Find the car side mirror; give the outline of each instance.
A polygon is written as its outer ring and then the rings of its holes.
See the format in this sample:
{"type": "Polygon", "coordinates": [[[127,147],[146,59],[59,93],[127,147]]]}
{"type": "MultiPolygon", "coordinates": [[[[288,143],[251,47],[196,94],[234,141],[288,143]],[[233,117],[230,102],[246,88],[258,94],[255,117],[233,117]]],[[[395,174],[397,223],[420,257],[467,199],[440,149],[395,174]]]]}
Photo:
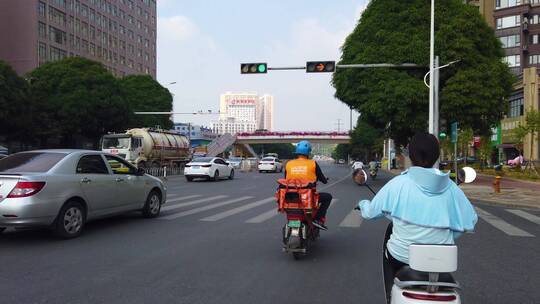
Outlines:
{"type": "Polygon", "coordinates": [[[146,173],[144,168],[140,167],[138,168],[137,169],[137,174],[135,175],[140,176],[144,176],[145,174],[146,173]]]}

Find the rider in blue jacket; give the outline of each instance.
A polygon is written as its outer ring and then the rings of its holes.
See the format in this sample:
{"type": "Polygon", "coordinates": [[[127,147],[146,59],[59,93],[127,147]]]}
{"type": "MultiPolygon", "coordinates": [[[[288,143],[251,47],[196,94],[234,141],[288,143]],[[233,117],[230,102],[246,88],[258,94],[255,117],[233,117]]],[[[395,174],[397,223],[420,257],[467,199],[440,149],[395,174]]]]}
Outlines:
{"type": "Polygon", "coordinates": [[[451,181],[448,174],[432,167],[439,158],[439,143],[435,136],[425,133],[417,133],[411,140],[409,144],[409,155],[413,166],[387,183],[371,201],[363,200],[358,203],[362,216],[367,219],[373,219],[385,216],[393,222],[393,228],[385,254],[386,262],[390,264],[395,274],[401,267],[409,263],[409,244],[454,244],[454,240],[463,233],[472,231],[478,219],[475,210],[463,192],[455,183],[451,181]]]}

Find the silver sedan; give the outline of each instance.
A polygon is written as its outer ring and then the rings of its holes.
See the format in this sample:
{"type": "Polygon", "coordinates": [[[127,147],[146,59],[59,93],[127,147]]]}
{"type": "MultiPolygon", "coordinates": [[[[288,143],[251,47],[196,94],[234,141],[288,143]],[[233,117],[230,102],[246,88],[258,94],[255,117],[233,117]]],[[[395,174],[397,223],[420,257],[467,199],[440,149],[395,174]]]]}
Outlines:
{"type": "Polygon", "coordinates": [[[13,154],[0,160],[0,234],[8,227],[51,227],[60,237],[67,238],[77,237],[82,231],[87,221],[136,210],[140,210],[145,218],[158,217],[162,206],[166,200],[166,187],[160,179],[145,174],[143,169],[136,168],[119,157],[98,151],[80,150],[39,150],[13,154]]]}

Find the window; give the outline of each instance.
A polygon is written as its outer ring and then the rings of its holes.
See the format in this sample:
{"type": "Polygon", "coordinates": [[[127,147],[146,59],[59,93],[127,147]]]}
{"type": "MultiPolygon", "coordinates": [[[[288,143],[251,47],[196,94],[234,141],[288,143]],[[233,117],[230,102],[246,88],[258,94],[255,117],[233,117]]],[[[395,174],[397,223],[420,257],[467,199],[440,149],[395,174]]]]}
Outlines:
{"type": "Polygon", "coordinates": [[[520,55],[511,55],[503,58],[503,62],[507,63],[509,67],[519,67],[521,63],[520,62],[520,55]]]}
{"type": "Polygon", "coordinates": [[[49,26],[49,36],[50,40],[59,44],[65,44],[67,39],[67,35],[66,32],[51,26],[49,26]]]}
{"type": "Polygon", "coordinates": [[[51,1],[54,2],[52,3],[59,7],[65,7],[66,5],[65,1],[67,0],[55,0],[51,1]]]}
{"type": "Polygon", "coordinates": [[[52,46],[50,46],[49,59],[52,61],[54,61],[62,59],[66,57],[67,57],[67,52],[64,50],[62,50],[52,46]]]}
{"type": "Polygon", "coordinates": [[[50,21],[60,25],[66,25],[66,14],[59,10],[51,6],[49,8],[49,19],[50,21]]]}
{"type": "Polygon", "coordinates": [[[520,16],[518,15],[514,15],[516,16],[510,16],[496,19],[496,29],[501,29],[505,28],[516,27],[520,25],[520,16]]]}
{"type": "Polygon", "coordinates": [[[45,43],[40,42],[38,46],[38,57],[40,62],[42,62],[42,63],[47,61],[47,47],[45,43]]]}
{"type": "Polygon", "coordinates": [[[46,5],[45,3],[40,1],[38,5],[39,16],[43,18],[46,18],[46,5]]]}
{"type": "Polygon", "coordinates": [[[101,156],[102,155],[88,155],[81,157],[78,163],[76,169],[76,174],[109,174],[109,172],[101,156]]]}
{"type": "Polygon", "coordinates": [[[519,47],[520,45],[520,35],[514,35],[510,36],[507,36],[499,37],[500,40],[503,48],[519,47]]]}
{"type": "Polygon", "coordinates": [[[108,155],[105,155],[106,159],[114,174],[122,174],[124,175],[129,174],[133,175],[137,173],[137,169],[136,168],[120,158],[108,155]]]}
{"type": "Polygon", "coordinates": [[[521,0],[496,0],[496,9],[504,8],[509,7],[516,6],[521,4],[521,0]]]}
{"type": "Polygon", "coordinates": [[[509,114],[508,113],[509,118],[517,117],[525,115],[524,114],[524,100],[522,97],[514,100],[512,100],[510,101],[510,105],[509,114]]]}
{"type": "Polygon", "coordinates": [[[529,58],[529,64],[531,65],[535,65],[540,63],[540,55],[530,55],[529,58]]]}
{"type": "Polygon", "coordinates": [[[63,153],[45,152],[25,152],[14,154],[0,160],[0,172],[7,173],[13,172],[14,173],[23,173],[28,172],[39,173],[43,173],[48,171],[64,158],[67,154],[63,153]]]}
{"type": "Polygon", "coordinates": [[[47,37],[46,24],[41,22],[39,22],[38,25],[38,32],[39,38],[44,39],[48,38],[47,37]]]}
{"type": "Polygon", "coordinates": [[[537,34],[533,35],[531,35],[531,43],[534,44],[538,44],[538,39],[539,35],[537,34]]]}
{"type": "Polygon", "coordinates": [[[96,47],[94,43],[90,43],[90,48],[89,46],[90,50],[89,48],[90,55],[95,56],[96,56],[96,47]]]}

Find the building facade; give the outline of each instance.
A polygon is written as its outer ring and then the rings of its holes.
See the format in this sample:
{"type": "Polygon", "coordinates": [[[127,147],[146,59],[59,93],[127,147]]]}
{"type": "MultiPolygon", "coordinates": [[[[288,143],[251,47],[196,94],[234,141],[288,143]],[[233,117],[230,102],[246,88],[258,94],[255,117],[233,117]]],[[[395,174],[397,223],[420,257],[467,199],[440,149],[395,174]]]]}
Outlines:
{"type": "Polygon", "coordinates": [[[18,74],[22,75],[47,62],[75,56],[88,58],[102,63],[110,72],[119,77],[131,74],[147,74],[156,77],[156,0],[1,0],[0,6],[0,58],[10,64],[18,74]]]}
{"type": "Polygon", "coordinates": [[[175,123],[172,131],[182,134],[190,139],[191,147],[194,148],[200,146],[206,146],[212,141],[217,138],[217,134],[213,132],[211,128],[209,128],[202,126],[196,125],[189,123],[175,123]]]}
{"type": "MultiPolygon", "coordinates": [[[[538,68],[540,64],[540,0],[496,0],[493,9],[493,25],[496,35],[500,40],[505,53],[504,60],[519,80],[514,86],[514,90],[509,99],[509,108],[500,126],[500,142],[498,146],[503,159],[512,159],[519,155],[521,148],[525,159],[539,160],[539,147],[538,140],[526,137],[522,147],[517,146],[518,141],[514,135],[514,129],[525,122],[526,113],[530,109],[538,110],[539,106],[538,68]]],[[[490,17],[486,15],[486,21],[490,17]]]]}
{"type": "Polygon", "coordinates": [[[219,120],[212,122],[212,129],[215,133],[222,134],[228,133],[232,134],[244,132],[253,132],[257,130],[264,129],[271,131],[273,130],[273,96],[267,94],[260,96],[256,93],[252,92],[246,92],[236,93],[228,92],[220,96],[220,116],[219,120]]]}

